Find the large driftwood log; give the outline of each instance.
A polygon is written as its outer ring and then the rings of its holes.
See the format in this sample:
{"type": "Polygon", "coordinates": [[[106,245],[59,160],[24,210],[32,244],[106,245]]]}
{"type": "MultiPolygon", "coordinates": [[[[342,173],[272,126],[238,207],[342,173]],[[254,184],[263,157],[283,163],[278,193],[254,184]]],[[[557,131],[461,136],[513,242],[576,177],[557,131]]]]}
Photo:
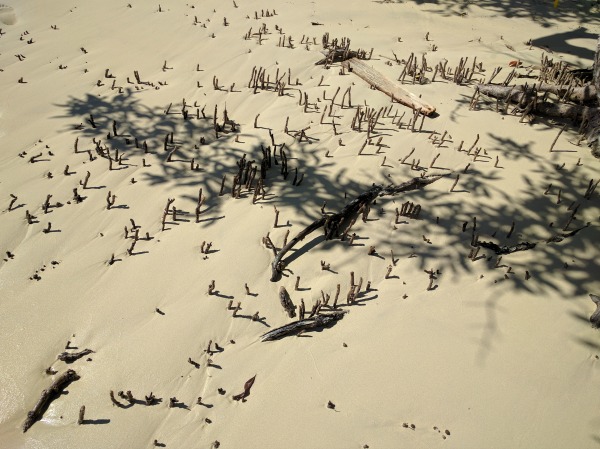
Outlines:
{"type": "Polygon", "coordinates": [[[481,241],[476,243],[476,247],[477,246],[492,250],[498,255],[510,254],[515,252],[527,250],[535,248],[536,244],[537,243],[523,242],[513,246],[501,246],[496,244],[492,242],[481,241]]]}
{"type": "Polygon", "coordinates": [[[509,98],[511,102],[529,101],[533,99],[534,95],[534,89],[539,93],[543,93],[547,92],[555,94],[561,98],[566,97],[567,100],[575,102],[595,102],[597,99],[597,94],[596,87],[591,84],[581,87],[570,88],[570,86],[561,86],[544,83],[539,83],[532,85],[524,86],[526,85],[507,86],[491,84],[477,84],[476,88],[480,93],[494,98],[503,99],[509,98]]]}
{"type": "Polygon", "coordinates": [[[342,62],[343,66],[364,80],[372,86],[391,97],[400,103],[413,109],[427,116],[431,115],[435,113],[435,107],[403,88],[397,83],[389,79],[363,61],[355,58],[351,58],[342,62]]]}
{"type": "Polygon", "coordinates": [[[595,303],[597,308],[595,312],[590,316],[590,323],[591,321],[593,327],[596,328],[600,328],[600,297],[596,295],[592,294],[588,295],[590,296],[591,300],[595,303]]]}
{"type": "Polygon", "coordinates": [[[538,92],[549,92],[573,102],[595,102],[597,99],[597,92],[596,87],[592,84],[587,84],[583,86],[571,88],[570,86],[566,85],[560,86],[546,83],[542,83],[535,86],[538,92]]]}
{"type": "MultiPolygon", "coordinates": [[[[572,119],[576,121],[588,120],[593,117],[600,117],[600,108],[581,105],[538,101],[535,102],[531,112],[551,117],[572,119]]],[[[536,94],[532,87],[526,89],[525,86],[505,86],[489,84],[480,84],[475,87],[480,93],[493,98],[520,104],[524,107],[528,104],[534,101],[536,94]]]]}
{"type": "Polygon", "coordinates": [[[381,185],[375,185],[365,192],[364,192],[345,206],[341,212],[325,217],[318,219],[301,231],[280,250],[275,257],[272,263],[272,272],[271,281],[276,282],[280,277],[281,273],[285,267],[285,263],[282,258],[298,243],[315,230],[324,227],[326,239],[332,239],[338,237],[343,224],[350,223],[362,207],[368,207],[373,200],[379,196],[392,195],[421,188],[440,179],[446,175],[429,175],[431,176],[417,177],[396,186],[391,186],[385,187],[381,185]]]}
{"type": "MultiPolygon", "coordinates": [[[[587,124],[585,132],[586,139],[590,148],[592,149],[592,153],[595,157],[600,158],[600,112],[596,111],[596,113],[587,117],[587,124]]],[[[597,44],[597,48],[595,58],[593,72],[593,81],[596,91],[599,107],[600,105],[600,35],[597,44]]]]}
{"type": "Polygon", "coordinates": [[[477,84],[475,87],[476,91],[489,97],[509,101],[515,103],[531,101],[533,98],[533,91],[530,89],[526,91],[525,86],[509,86],[490,84],[477,84]]]}
{"type": "Polygon", "coordinates": [[[297,321],[272,330],[260,336],[262,341],[273,341],[287,336],[294,335],[307,330],[313,330],[325,327],[331,325],[342,318],[347,312],[345,311],[338,310],[316,315],[312,317],[297,321]]]}
{"type": "Polygon", "coordinates": [[[27,413],[27,418],[22,426],[23,432],[26,432],[36,421],[40,419],[52,400],[56,398],[70,383],[80,378],[74,370],[69,369],[54,380],[50,387],[42,391],[41,396],[37,403],[31,411],[27,413]]]}

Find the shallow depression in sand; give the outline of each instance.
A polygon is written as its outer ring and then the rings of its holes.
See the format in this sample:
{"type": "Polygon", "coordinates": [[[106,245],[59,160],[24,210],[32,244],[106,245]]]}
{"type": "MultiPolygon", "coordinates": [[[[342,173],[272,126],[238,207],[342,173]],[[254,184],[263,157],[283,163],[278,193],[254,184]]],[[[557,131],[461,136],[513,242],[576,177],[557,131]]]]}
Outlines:
{"type": "Polygon", "coordinates": [[[0,4],[0,22],[6,25],[12,25],[16,23],[17,22],[17,18],[13,8],[11,6],[4,4],[0,4]]]}

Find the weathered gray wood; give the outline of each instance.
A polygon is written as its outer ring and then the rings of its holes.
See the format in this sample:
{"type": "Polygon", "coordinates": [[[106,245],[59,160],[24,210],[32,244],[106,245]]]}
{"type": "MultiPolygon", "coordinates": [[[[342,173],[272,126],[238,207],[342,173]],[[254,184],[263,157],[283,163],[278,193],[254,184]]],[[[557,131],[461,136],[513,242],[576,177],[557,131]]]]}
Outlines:
{"type": "Polygon", "coordinates": [[[288,314],[289,318],[293,318],[296,316],[295,307],[285,287],[281,286],[279,292],[279,296],[281,304],[288,314]]]}
{"type": "Polygon", "coordinates": [[[597,100],[597,88],[592,84],[587,84],[584,86],[571,88],[566,85],[560,86],[546,83],[542,83],[536,86],[537,92],[550,92],[562,98],[568,93],[567,100],[575,102],[588,102],[597,100]]]}
{"type": "Polygon", "coordinates": [[[562,98],[569,92],[567,99],[570,101],[579,102],[585,101],[586,102],[597,100],[597,91],[595,86],[591,84],[581,87],[577,87],[570,89],[569,86],[561,86],[544,83],[527,86],[522,85],[514,86],[507,86],[491,84],[477,84],[476,89],[481,93],[485,95],[500,99],[505,99],[509,98],[511,102],[527,101],[533,99],[534,89],[538,92],[544,93],[545,92],[553,93],[562,98]]]}
{"type": "Polygon", "coordinates": [[[538,102],[532,111],[548,117],[567,118],[580,122],[587,118],[588,120],[593,117],[597,117],[600,113],[600,108],[596,107],[592,107],[570,104],[543,102],[538,102]]]}
{"type": "Polygon", "coordinates": [[[346,311],[338,310],[316,315],[312,317],[297,321],[272,330],[260,336],[262,341],[273,341],[287,336],[294,335],[307,330],[315,330],[332,324],[341,319],[345,315],[346,311]]]}
{"type": "MultiPolygon", "coordinates": [[[[531,112],[550,117],[567,118],[580,122],[586,120],[591,124],[597,122],[600,126],[600,108],[575,104],[557,103],[539,101],[534,103],[531,112]]],[[[498,99],[526,105],[534,100],[535,95],[532,89],[527,89],[523,86],[515,86],[485,85],[481,84],[476,87],[480,93],[498,99]]],[[[592,136],[586,136],[589,143],[592,139],[592,136]]],[[[588,124],[588,129],[594,127],[588,124]]]]}
{"type": "Polygon", "coordinates": [[[32,410],[27,413],[27,418],[22,427],[24,433],[38,420],[43,416],[43,414],[52,400],[56,398],[70,383],[80,378],[74,370],[70,369],[65,372],[56,378],[49,388],[43,390],[40,398],[32,410]]]}
{"type": "Polygon", "coordinates": [[[272,263],[272,272],[271,281],[274,282],[278,280],[282,270],[284,269],[284,265],[282,261],[283,256],[294,246],[301,241],[308,235],[317,229],[324,225],[326,219],[324,217],[317,220],[311,224],[305,229],[298,233],[298,235],[288,242],[276,255],[272,263]]]}
{"type": "Polygon", "coordinates": [[[592,294],[589,295],[591,299],[596,305],[596,310],[590,317],[590,322],[592,323],[592,327],[596,328],[600,328],[600,297],[596,295],[592,294]]]}
{"type": "MultiPolygon", "coordinates": [[[[592,153],[595,157],[600,158],[600,108],[593,115],[592,113],[587,117],[588,123],[586,129],[585,136],[592,153]]],[[[599,35],[598,39],[593,71],[593,83],[596,89],[598,102],[600,107],[600,36],[599,35]]]]}
{"type": "Polygon", "coordinates": [[[420,112],[427,116],[431,115],[435,112],[436,108],[414,94],[406,90],[397,83],[389,79],[363,61],[355,58],[351,58],[342,62],[344,67],[364,80],[369,84],[392,98],[402,104],[420,112]]]}

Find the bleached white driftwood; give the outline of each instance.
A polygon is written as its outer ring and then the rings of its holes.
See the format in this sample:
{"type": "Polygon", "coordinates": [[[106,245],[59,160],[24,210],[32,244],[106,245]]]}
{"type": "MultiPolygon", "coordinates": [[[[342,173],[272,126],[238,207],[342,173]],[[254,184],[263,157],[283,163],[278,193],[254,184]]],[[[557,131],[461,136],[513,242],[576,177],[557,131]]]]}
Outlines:
{"type": "Polygon", "coordinates": [[[415,110],[427,116],[432,115],[436,111],[435,107],[402,87],[396,82],[389,79],[366,63],[365,61],[353,58],[341,62],[344,67],[364,80],[372,86],[391,97],[398,102],[415,110]]]}

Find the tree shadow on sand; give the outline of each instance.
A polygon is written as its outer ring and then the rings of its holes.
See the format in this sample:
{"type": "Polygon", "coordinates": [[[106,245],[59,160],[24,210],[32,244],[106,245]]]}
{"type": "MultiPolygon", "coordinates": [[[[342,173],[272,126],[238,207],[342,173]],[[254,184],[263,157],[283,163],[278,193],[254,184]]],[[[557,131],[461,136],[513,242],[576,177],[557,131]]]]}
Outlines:
{"type": "MultiPolygon", "coordinates": [[[[597,192],[588,199],[583,197],[589,181],[577,167],[559,167],[551,157],[535,153],[531,143],[524,143],[486,131],[508,161],[526,164],[528,168],[517,175],[522,186],[515,195],[509,195],[503,185],[506,181],[500,168],[492,169],[490,164],[474,164],[466,173],[460,172],[460,183],[453,193],[437,184],[406,194],[378,199],[369,218],[376,218],[376,209],[387,209],[388,222],[395,204],[409,200],[422,206],[420,220],[407,218],[394,233],[378,234],[377,223],[366,222],[360,237],[370,236],[384,248],[393,248],[398,258],[414,255],[420,270],[436,269],[443,273],[468,274],[480,273],[483,265],[490,271],[498,269],[498,282],[540,296],[548,292],[557,292],[566,299],[584,295],[598,288],[599,258],[596,250],[600,235],[597,218],[600,214],[599,196],[597,192]],[[510,246],[524,241],[537,242],[536,248],[527,251],[527,262],[518,262],[520,256],[505,256],[500,260],[490,249],[480,248],[475,260],[469,257],[475,232],[480,240],[510,246]],[[591,225],[561,242],[545,243],[548,239],[586,225],[589,220],[591,225]],[[426,236],[444,236],[428,242],[426,236]],[[508,267],[514,265],[515,271],[507,272],[508,267]]],[[[178,192],[177,208],[189,223],[183,222],[177,224],[205,227],[221,223],[225,201],[243,201],[251,209],[253,192],[243,188],[239,200],[231,197],[231,179],[239,171],[238,162],[245,156],[260,166],[264,148],[270,145],[268,129],[255,129],[251,123],[239,123],[235,132],[222,132],[217,139],[214,128],[214,105],[188,104],[188,116],[184,118],[183,103],[151,108],[141,102],[134,91],[126,90],[109,98],[94,97],[72,98],[57,106],[62,110],[61,117],[72,117],[75,123],[67,130],[79,139],[79,151],[94,150],[94,139],[125,155],[125,163],[137,166],[135,175],[146,187],[149,195],[166,196],[166,192],[178,192]],[[194,223],[193,214],[200,187],[207,199],[199,223],[194,223]],[[223,176],[227,177],[225,195],[219,196],[223,176]],[[152,164],[152,170],[145,170],[141,163],[142,157],[152,164]],[[117,137],[113,129],[114,119],[117,123],[117,137]],[[211,111],[203,116],[201,107],[211,111]],[[92,113],[95,127],[88,120],[92,113]],[[192,158],[198,167],[192,170],[192,158]]],[[[268,194],[257,202],[265,207],[261,214],[273,214],[272,205],[293,211],[300,229],[321,217],[321,207],[327,202],[326,212],[337,212],[348,202],[370,187],[355,179],[368,179],[387,186],[391,181],[385,174],[391,166],[397,183],[427,172],[428,167],[407,173],[407,166],[395,163],[374,173],[361,173],[360,164],[353,169],[338,168],[334,158],[326,157],[327,146],[314,138],[307,142],[293,141],[279,133],[275,139],[278,146],[285,141],[289,168],[288,177],[283,176],[280,154],[276,151],[277,164],[273,163],[264,180],[268,194]],[[296,168],[299,175],[294,182],[296,168]]],[[[318,257],[313,249],[329,245],[348,245],[341,241],[325,242],[318,232],[289,252],[289,265],[292,269],[300,257],[318,257]]],[[[371,137],[376,140],[378,133],[394,134],[411,131],[398,129],[391,118],[382,117],[371,137]]],[[[230,119],[235,120],[236,110],[228,111],[230,119]]],[[[100,170],[108,170],[107,165],[100,165],[100,170]]],[[[451,144],[447,151],[456,151],[451,144]]]]}

